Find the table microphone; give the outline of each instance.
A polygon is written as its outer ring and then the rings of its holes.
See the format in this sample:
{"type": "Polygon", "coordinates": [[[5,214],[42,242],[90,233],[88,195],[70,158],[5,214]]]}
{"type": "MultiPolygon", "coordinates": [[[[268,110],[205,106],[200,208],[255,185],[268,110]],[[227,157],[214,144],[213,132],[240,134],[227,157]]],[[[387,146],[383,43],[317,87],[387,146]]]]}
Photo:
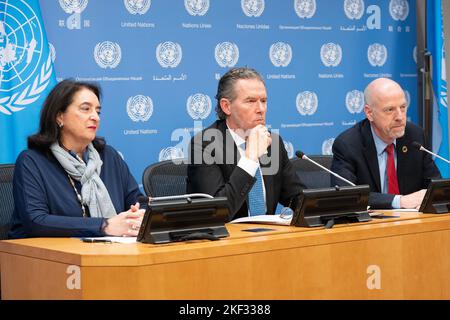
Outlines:
{"type": "Polygon", "coordinates": [[[430,151],[425,148],[419,143],[415,141],[411,143],[411,147],[412,146],[421,151],[427,152],[428,153],[440,159],[449,164],[450,164],[450,161],[430,151]]]}
{"type": "Polygon", "coordinates": [[[334,172],[325,167],[313,160],[308,157],[302,152],[298,150],[295,153],[297,157],[308,161],[319,167],[324,170],[336,177],[352,186],[356,186],[355,184],[350,181],[346,179],[334,172]]]}

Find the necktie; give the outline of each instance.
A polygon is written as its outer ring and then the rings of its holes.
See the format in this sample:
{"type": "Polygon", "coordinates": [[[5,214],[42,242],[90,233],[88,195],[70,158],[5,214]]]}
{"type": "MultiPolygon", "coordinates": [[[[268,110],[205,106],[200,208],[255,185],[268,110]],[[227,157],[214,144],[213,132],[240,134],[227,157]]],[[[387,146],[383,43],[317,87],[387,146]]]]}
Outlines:
{"type": "Polygon", "coordinates": [[[390,194],[394,194],[398,195],[399,193],[398,181],[397,177],[396,172],[394,157],[394,144],[391,144],[387,146],[385,150],[387,154],[387,165],[386,169],[388,180],[388,193],[390,194]]]}
{"type": "Polygon", "coordinates": [[[256,180],[252,188],[249,193],[248,197],[249,201],[249,212],[250,216],[261,215],[266,214],[266,207],[264,199],[263,188],[263,184],[261,172],[259,166],[255,176],[256,180]]]}

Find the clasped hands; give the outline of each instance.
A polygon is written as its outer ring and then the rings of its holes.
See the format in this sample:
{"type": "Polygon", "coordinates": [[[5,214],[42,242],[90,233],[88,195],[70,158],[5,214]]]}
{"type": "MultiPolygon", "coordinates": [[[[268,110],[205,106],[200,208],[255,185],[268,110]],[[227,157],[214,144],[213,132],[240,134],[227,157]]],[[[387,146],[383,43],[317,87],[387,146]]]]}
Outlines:
{"type": "Polygon", "coordinates": [[[143,218],[145,210],[140,208],[139,202],[134,205],[131,205],[130,209],[127,211],[119,213],[118,215],[108,219],[108,225],[105,227],[104,232],[105,234],[113,236],[136,237],[138,234],[143,218]]]}

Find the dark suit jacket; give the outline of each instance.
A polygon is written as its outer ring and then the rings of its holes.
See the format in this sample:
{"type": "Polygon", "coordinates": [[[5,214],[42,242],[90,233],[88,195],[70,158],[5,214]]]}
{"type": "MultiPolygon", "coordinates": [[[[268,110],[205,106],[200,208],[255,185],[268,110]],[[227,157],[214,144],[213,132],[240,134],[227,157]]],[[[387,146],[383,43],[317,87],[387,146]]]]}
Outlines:
{"type": "MultiPolygon", "coordinates": [[[[333,160],[331,169],[335,172],[358,185],[365,184],[369,184],[371,193],[369,197],[369,205],[374,208],[390,208],[394,195],[381,193],[381,185],[377,154],[371,130],[369,121],[365,119],[342,133],[335,140],[333,146],[333,160]]],[[[406,127],[404,136],[396,140],[397,166],[397,174],[400,194],[405,195],[415,192],[421,189],[427,188],[428,183],[431,178],[441,178],[440,173],[433,160],[430,155],[411,146],[412,142],[416,141],[424,146],[424,134],[421,128],[413,124],[408,122],[406,127]]],[[[332,185],[347,185],[333,176],[331,180],[332,185]]]]}
{"type": "MultiPolygon", "coordinates": [[[[229,131],[224,120],[218,120],[191,140],[188,171],[187,193],[205,193],[215,196],[226,196],[229,202],[230,212],[230,219],[248,216],[247,196],[256,179],[250,175],[244,170],[237,166],[240,156],[239,152],[229,131]],[[213,135],[212,139],[207,137],[213,135]]],[[[272,144],[268,149],[268,154],[262,156],[260,160],[266,193],[267,214],[274,214],[278,201],[285,206],[289,206],[292,199],[299,194],[304,185],[300,181],[293,168],[287,155],[282,139],[272,132],[272,144]],[[277,153],[272,156],[272,150],[277,153]]]]}

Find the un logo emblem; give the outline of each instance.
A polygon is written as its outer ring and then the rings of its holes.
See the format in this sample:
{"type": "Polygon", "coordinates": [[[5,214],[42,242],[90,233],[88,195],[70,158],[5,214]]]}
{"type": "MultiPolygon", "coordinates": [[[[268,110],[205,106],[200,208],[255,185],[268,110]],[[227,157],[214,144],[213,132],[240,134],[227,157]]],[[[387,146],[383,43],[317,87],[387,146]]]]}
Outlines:
{"type": "Polygon", "coordinates": [[[109,41],[106,41],[99,43],[95,46],[94,51],[94,58],[98,66],[102,68],[109,68],[113,69],[117,67],[121,60],[121,49],[118,43],[113,42],[109,41]]]}
{"type": "Polygon", "coordinates": [[[209,8],[210,5],[209,0],[184,0],[185,9],[186,9],[188,13],[192,16],[203,16],[208,12],[209,8]]]}
{"type": "Polygon", "coordinates": [[[320,55],[322,63],[327,67],[335,67],[339,65],[342,59],[342,50],[340,46],[340,45],[333,43],[328,43],[321,46],[320,55]]]}
{"type": "Polygon", "coordinates": [[[260,17],[263,12],[265,8],[265,1],[263,0],[241,0],[241,7],[244,13],[247,17],[260,17]]]}
{"type": "Polygon", "coordinates": [[[187,99],[187,103],[186,105],[188,114],[190,115],[193,120],[206,119],[209,115],[211,111],[212,107],[212,103],[210,97],[207,95],[198,93],[193,95],[192,95],[187,99]]]}
{"type": "Polygon", "coordinates": [[[364,95],[362,91],[357,90],[353,90],[348,92],[347,93],[345,99],[347,110],[352,114],[359,113],[363,110],[364,106],[364,95]]]}
{"type": "Polygon", "coordinates": [[[324,141],[323,140],[322,147],[322,154],[325,155],[332,155],[332,147],[335,139],[333,138],[331,138],[324,141]]]}
{"type": "Polygon", "coordinates": [[[390,0],[389,7],[389,11],[392,18],[396,21],[405,21],[409,14],[409,4],[407,0],[390,0]]]}
{"type": "Polygon", "coordinates": [[[215,48],[215,58],[220,67],[234,67],[236,64],[239,58],[239,50],[237,45],[233,43],[229,42],[224,42],[217,44],[215,48]]]}
{"type": "Polygon", "coordinates": [[[415,63],[417,64],[417,46],[415,46],[413,50],[413,58],[415,63]]]}
{"type": "Polygon", "coordinates": [[[173,147],[168,147],[162,149],[159,154],[159,161],[172,160],[178,159],[182,159],[185,157],[181,148],[173,147]]]}
{"type": "Polygon", "coordinates": [[[288,158],[291,159],[294,157],[294,148],[292,143],[288,141],[284,141],[284,146],[287,152],[288,158]]]}
{"type": "Polygon", "coordinates": [[[346,15],[349,19],[354,20],[354,19],[359,20],[362,16],[364,12],[364,1],[362,0],[345,0],[344,3],[344,10],[346,15]]]}
{"type": "Polygon", "coordinates": [[[124,4],[129,13],[133,14],[131,15],[135,15],[137,14],[142,15],[146,13],[149,9],[151,5],[151,0],[124,0],[124,4]]]}
{"type": "Polygon", "coordinates": [[[43,28],[39,18],[25,0],[17,0],[12,3],[7,1],[2,0],[0,3],[1,12],[0,27],[0,112],[7,115],[22,110],[27,106],[38,100],[51,81],[51,77],[53,69],[49,47],[43,43],[43,28]]]}
{"type": "Polygon", "coordinates": [[[316,11],[316,1],[314,0],[295,0],[294,2],[294,6],[296,14],[301,18],[305,18],[309,19],[309,18],[313,17],[316,11]]]}
{"type": "Polygon", "coordinates": [[[290,45],[286,43],[282,42],[278,42],[273,44],[272,44],[269,51],[269,56],[271,61],[274,66],[279,67],[285,67],[289,65],[291,61],[292,57],[292,50],[290,45]]]}
{"type": "Polygon", "coordinates": [[[159,64],[164,68],[174,68],[178,66],[181,61],[182,57],[182,50],[181,46],[177,43],[168,41],[159,44],[156,49],[156,57],[159,64]]]}
{"type": "Polygon", "coordinates": [[[367,52],[368,62],[369,60],[370,65],[374,66],[378,66],[380,67],[384,65],[387,59],[388,53],[386,47],[383,45],[378,43],[374,43],[369,46],[367,52]]]}
{"type": "Polygon", "coordinates": [[[137,122],[141,121],[144,122],[149,120],[153,113],[153,103],[151,98],[147,96],[141,95],[135,95],[137,96],[130,97],[127,101],[127,105],[126,107],[128,115],[132,121],[137,122]]]}
{"type": "Polygon", "coordinates": [[[318,98],[316,93],[314,92],[308,91],[304,91],[300,93],[299,93],[296,98],[296,106],[299,113],[304,116],[305,115],[313,115],[316,111],[318,107],[318,98]]]}
{"type": "Polygon", "coordinates": [[[65,12],[69,14],[74,13],[80,13],[85,10],[86,7],[88,3],[88,0],[59,0],[59,3],[61,7],[65,12]]]}

